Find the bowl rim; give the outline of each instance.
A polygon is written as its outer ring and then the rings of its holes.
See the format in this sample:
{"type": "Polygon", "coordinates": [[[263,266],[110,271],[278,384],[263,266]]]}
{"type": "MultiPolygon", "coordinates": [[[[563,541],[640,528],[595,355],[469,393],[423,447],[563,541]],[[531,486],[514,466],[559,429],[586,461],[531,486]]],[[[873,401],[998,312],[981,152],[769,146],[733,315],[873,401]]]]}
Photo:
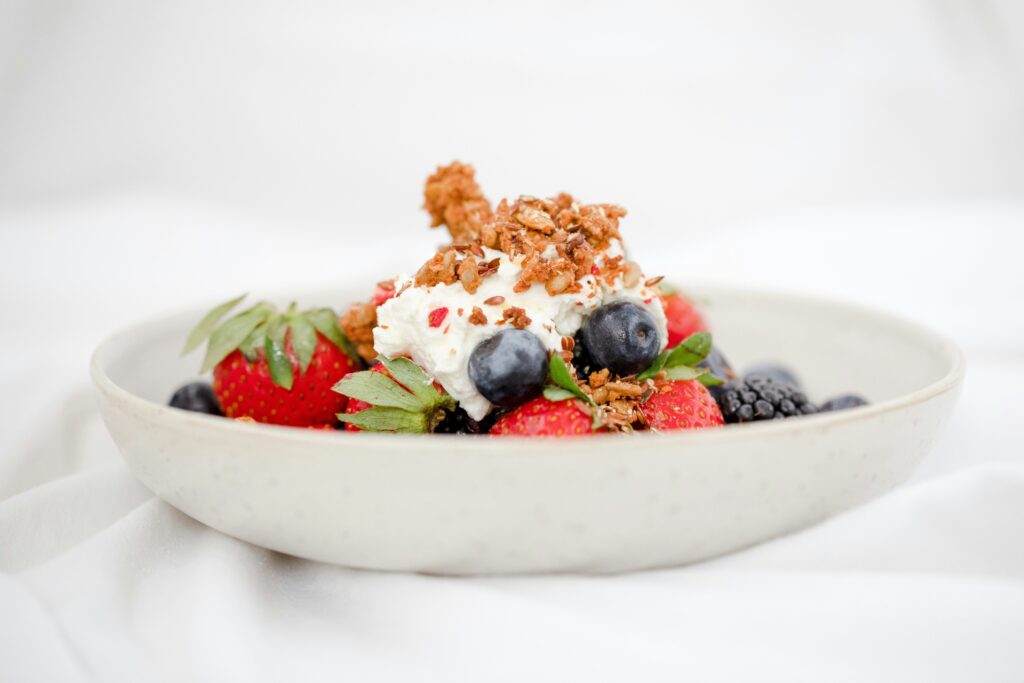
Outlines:
{"type": "MultiPolygon", "coordinates": [[[[339,438],[337,430],[306,429],[277,425],[240,423],[234,420],[177,409],[142,398],[115,383],[103,366],[102,357],[114,344],[157,324],[191,313],[200,316],[202,312],[194,307],[151,317],[108,334],[96,347],[90,357],[90,375],[97,390],[112,398],[151,412],[157,417],[183,428],[218,429],[230,434],[252,437],[254,425],[262,437],[322,448],[330,444],[340,448],[351,446],[349,439],[356,438],[359,444],[371,448],[433,450],[440,449],[449,453],[479,453],[484,445],[492,452],[522,452],[524,443],[531,444],[530,451],[548,454],[564,451],[569,442],[595,444],[588,439],[565,437],[557,439],[516,436],[492,439],[452,434],[433,434],[351,433],[339,438]]],[[[803,416],[798,420],[777,420],[739,425],[728,425],[727,429],[686,430],[668,433],[638,432],[625,435],[605,435],[608,445],[619,443],[615,438],[670,441],[681,444],[697,444],[707,441],[722,442],[756,438],[786,432],[818,431],[843,423],[875,417],[920,403],[957,388],[965,375],[967,362],[964,352],[953,340],[929,327],[901,315],[852,301],[778,289],[756,289],[691,281],[686,288],[701,292],[720,292],[726,295],[754,298],[786,299],[797,305],[842,307],[855,314],[870,316],[919,336],[930,337],[935,343],[936,352],[945,354],[950,362],[950,369],[939,379],[911,392],[875,403],[846,410],[803,416]]],[[[636,457],[644,449],[630,449],[630,457],[636,457]]],[[[678,455],[684,458],[688,451],[680,449],[678,455]]]]}

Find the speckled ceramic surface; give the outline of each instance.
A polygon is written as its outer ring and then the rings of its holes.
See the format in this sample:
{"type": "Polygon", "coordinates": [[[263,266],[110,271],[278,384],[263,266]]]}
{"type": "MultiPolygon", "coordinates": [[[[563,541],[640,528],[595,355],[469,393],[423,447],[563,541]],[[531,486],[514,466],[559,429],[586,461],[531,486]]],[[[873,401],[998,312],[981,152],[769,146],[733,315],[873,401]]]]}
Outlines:
{"type": "MultiPolygon", "coordinates": [[[[104,420],[135,475],[158,496],[204,524],[251,543],[302,557],[364,568],[450,573],[563,572],[615,572],[688,563],[732,551],[808,525],[881,494],[905,480],[934,441],[955,400],[964,370],[962,355],[950,342],[913,324],[862,308],[800,297],[716,288],[692,288],[688,292],[703,302],[719,345],[738,368],[763,359],[778,359],[797,369],[814,399],[853,390],[868,397],[874,405],[849,411],[771,423],[669,435],[602,436],[575,440],[528,440],[457,436],[404,436],[323,432],[245,424],[164,407],[175,387],[193,378],[199,358],[177,356],[184,337],[201,312],[165,318],[114,335],[98,348],[91,365],[104,420]]],[[[339,304],[359,297],[341,292],[302,297],[305,303],[339,304]]]]}

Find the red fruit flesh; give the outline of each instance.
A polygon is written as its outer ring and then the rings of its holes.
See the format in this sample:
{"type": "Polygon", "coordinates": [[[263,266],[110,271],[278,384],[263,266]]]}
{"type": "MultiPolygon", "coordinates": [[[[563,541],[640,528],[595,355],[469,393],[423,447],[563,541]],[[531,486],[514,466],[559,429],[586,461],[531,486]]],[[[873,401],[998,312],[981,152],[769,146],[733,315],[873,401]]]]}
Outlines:
{"type": "Polygon", "coordinates": [[[668,339],[668,347],[672,348],[694,333],[709,331],[706,324],[700,313],[691,301],[679,294],[669,294],[661,297],[667,321],[668,339]]]}
{"type": "Polygon", "coordinates": [[[592,434],[592,420],[579,406],[576,400],[569,400],[553,402],[543,397],[539,397],[525,403],[498,419],[490,431],[490,435],[505,436],[567,436],[592,434]]]}
{"type": "Polygon", "coordinates": [[[685,381],[660,381],[655,383],[655,393],[641,406],[651,429],[662,431],[716,427],[723,425],[724,420],[718,405],[707,389],[697,380],[685,381]]]}
{"type": "Polygon", "coordinates": [[[250,363],[240,351],[234,351],[213,369],[213,389],[226,416],[231,418],[248,417],[263,423],[302,427],[330,425],[336,423],[336,414],[344,410],[348,402],[346,397],[331,390],[344,375],[359,369],[355,363],[342,351],[320,334],[308,369],[301,373],[289,340],[286,344],[286,353],[291,361],[293,372],[293,387],[289,390],[277,385],[272,380],[267,362],[262,356],[250,363]]]}

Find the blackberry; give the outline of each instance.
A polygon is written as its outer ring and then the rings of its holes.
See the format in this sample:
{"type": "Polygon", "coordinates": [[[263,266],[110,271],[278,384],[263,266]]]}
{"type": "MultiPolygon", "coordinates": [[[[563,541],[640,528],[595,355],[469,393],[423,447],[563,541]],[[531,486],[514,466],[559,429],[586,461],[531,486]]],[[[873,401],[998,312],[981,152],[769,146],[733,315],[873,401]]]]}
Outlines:
{"type": "Polygon", "coordinates": [[[819,409],[820,412],[830,412],[849,409],[866,405],[869,403],[859,395],[848,394],[832,398],[821,405],[819,409]]]}
{"type": "Polygon", "coordinates": [[[781,419],[816,413],[819,409],[810,402],[803,392],[787,383],[777,381],[773,378],[754,374],[741,380],[735,380],[724,386],[718,401],[726,423],[738,423],[776,419],[781,419]]]}
{"type": "Polygon", "coordinates": [[[787,367],[772,363],[760,363],[749,368],[746,373],[747,376],[756,376],[771,377],[777,381],[789,384],[795,388],[799,389],[801,384],[795,373],[787,367]]]}

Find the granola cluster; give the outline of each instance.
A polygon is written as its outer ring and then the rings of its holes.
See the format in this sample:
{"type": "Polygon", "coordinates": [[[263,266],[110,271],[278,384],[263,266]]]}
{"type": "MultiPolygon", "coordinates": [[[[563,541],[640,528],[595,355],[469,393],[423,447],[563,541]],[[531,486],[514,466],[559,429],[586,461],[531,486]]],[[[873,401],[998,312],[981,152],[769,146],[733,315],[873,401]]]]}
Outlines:
{"type": "Polygon", "coordinates": [[[473,167],[456,162],[438,169],[428,180],[425,190],[425,204],[434,225],[446,224],[454,243],[439,250],[417,273],[416,284],[428,286],[460,282],[467,291],[474,294],[483,279],[497,270],[497,261],[482,262],[485,247],[503,252],[511,258],[523,257],[521,277],[514,287],[515,292],[524,291],[541,282],[550,296],[580,291],[579,280],[588,274],[601,277],[610,283],[622,275],[626,286],[636,286],[641,276],[639,266],[620,257],[608,258],[601,268],[594,263],[597,253],[607,249],[613,239],[621,239],[618,228],[620,219],[627,214],[624,208],[613,204],[581,205],[566,192],[545,200],[523,195],[513,202],[503,199],[493,211],[475,183],[473,167]]]}
{"type": "MultiPolygon", "coordinates": [[[[638,380],[635,376],[625,377],[613,377],[606,368],[592,373],[585,379],[577,379],[577,385],[595,402],[599,422],[612,431],[629,431],[649,429],[649,422],[642,405],[659,390],[669,390],[664,386],[660,389],[657,380],[664,379],[664,372],[650,379],[638,380]]],[[[593,413],[594,408],[581,403],[579,407],[589,414],[593,413]]]]}
{"type": "Polygon", "coordinates": [[[431,227],[446,225],[454,243],[462,243],[472,240],[479,234],[481,227],[492,219],[493,213],[491,206],[484,196],[475,180],[475,171],[473,167],[456,161],[447,166],[440,166],[435,173],[428,178],[424,191],[425,202],[424,207],[431,216],[431,227]]]}
{"type": "Polygon", "coordinates": [[[339,325],[346,336],[355,346],[358,353],[367,363],[375,360],[377,355],[374,349],[373,330],[377,323],[376,306],[373,302],[354,303],[340,316],[339,325]]]}

